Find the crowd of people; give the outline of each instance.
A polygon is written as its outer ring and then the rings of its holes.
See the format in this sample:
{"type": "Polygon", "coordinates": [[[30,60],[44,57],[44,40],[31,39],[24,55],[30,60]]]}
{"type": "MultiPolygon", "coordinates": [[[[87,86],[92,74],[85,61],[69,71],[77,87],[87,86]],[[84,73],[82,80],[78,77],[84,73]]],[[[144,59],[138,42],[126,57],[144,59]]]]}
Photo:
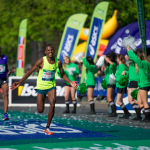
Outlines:
{"type": "MultiPolygon", "coordinates": [[[[107,100],[109,103],[111,108],[111,112],[108,117],[117,117],[116,108],[113,98],[113,92],[116,87],[117,89],[117,98],[116,102],[122,109],[124,113],[124,115],[120,118],[124,118],[128,119],[131,115],[126,107],[123,102],[123,96],[126,92],[128,95],[128,100],[130,104],[131,104],[137,115],[133,120],[137,120],[145,122],[149,122],[150,120],[150,111],[148,101],[148,92],[150,88],[150,68],[149,57],[147,57],[142,49],[140,49],[135,52],[134,52],[129,48],[131,47],[127,47],[128,52],[126,56],[124,56],[120,54],[116,54],[112,52],[106,55],[103,55],[105,59],[105,65],[99,68],[94,63],[92,57],[88,56],[87,57],[82,59],[83,64],[86,68],[86,82],[88,90],[87,91],[87,95],[89,102],[91,110],[89,114],[96,114],[95,109],[95,107],[93,97],[93,92],[96,82],[95,77],[97,76],[96,73],[106,78],[107,84],[107,100]],[[127,75],[129,82],[128,91],[127,89],[127,85],[121,85],[119,84],[119,80],[123,75],[127,75]],[[132,98],[131,96],[131,92],[136,89],[139,89],[137,96],[137,101],[132,98]],[[109,79],[112,74],[114,75],[115,79],[115,84],[113,84],[109,83],[109,79]],[[145,116],[143,120],[141,116],[141,110],[145,116]]],[[[72,67],[72,64],[69,57],[64,57],[65,66],[64,70],[69,79],[76,82],[76,78],[73,79],[72,76],[80,76],[81,66],[82,68],[81,62],[78,66],[78,70],[76,67],[76,72],[73,71],[70,75],[67,71],[67,70],[72,67]]],[[[70,113],[69,108],[68,95],[71,90],[65,90],[65,100],[67,101],[66,106],[67,110],[63,113],[70,113]]],[[[75,92],[71,93],[71,95],[74,102],[74,97],[75,92]]],[[[74,113],[76,112],[75,110],[74,113]]]]}
{"type": "MultiPolygon", "coordinates": [[[[49,99],[50,109],[48,115],[47,125],[44,131],[47,134],[52,134],[49,128],[54,114],[56,98],[56,84],[55,75],[58,68],[58,75],[65,80],[65,99],[66,109],[64,113],[70,113],[69,106],[69,95],[71,92],[72,102],[74,106],[71,113],[76,113],[76,109],[77,101],[75,97],[75,93],[78,86],[76,81],[78,76],[81,77],[81,72],[83,64],[86,68],[86,75],[87,95],[91,110],[88,114],[96,114],[95,110],[95,106],[93,98],[93,93],[95,86],[96,82],[95,78],[97,75],[105,77],[107,84],[107,100],[111,107],[111,112],[108,117],[117,117],[116,108],[113,98],[113,91],[117,86],[117,99],[116,103],[121,107],[124,113],[123,118],[129,119],[131,115],[127,109],[123,102],[123,97],[124,93],[127,93],[127,85],[120,85],[119,80],[123,75],[127,75],[129,79],[128,95],[128,99],[130,103],[135,111],[137,116],[132,120],[139,120],[145,122],[150,122],[150,111],[148,101],[148,92],[150,88],[150,63],[148,62],[148,58],[142,50],[138,50],[134,52],[127,46],[127,52],[128,50],[126,57],[120,54],[116,54],[112,52],[106,55],[103,55],[105,62],[103,66],[101,67],[96,66],[91,56],[87,56],[86,59],[83,54],[82,63],[72,62],[68,56],[64,56],[63,63],[54,56],[54,47],[50,44],[46,46],[44,51],[46,56],[37,61],[30,70],[28,70],[21,80],[12,84],[11,89],[13,90],[15,89],[38,69],[39,71],[37,79],[37,84],[36,88],[37,96],[37,108],[39,113],[42,113],[44,110],[44,100],[47,94],[49,99]],[[137,96],[137,101],[132,98],[130,94],[133,90],[139,88],[137,96]],[[113,75],[114,77],[115,84],[110,84],[110,75],[113,75]],[[142,120],[141,114],[141,110],[146,117],[142,120]]],[[[1,47],[0,50],[0,85],[3,91],[4,95],[4,115],[3,120],[9,120],[7,112],[8,108],[8,83],[7,76],[9,76],[11,72],[8,69],[7,60],[7,56],[1,54],[1,47]]]]}

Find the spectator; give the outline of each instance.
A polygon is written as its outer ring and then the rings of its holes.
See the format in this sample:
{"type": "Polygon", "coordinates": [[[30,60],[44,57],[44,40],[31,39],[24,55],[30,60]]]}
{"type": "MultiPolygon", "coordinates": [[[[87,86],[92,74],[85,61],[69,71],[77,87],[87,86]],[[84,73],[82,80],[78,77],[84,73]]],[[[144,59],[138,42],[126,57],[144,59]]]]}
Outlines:
{"type": "Polygon", "coordinates": [[[125,55],[124,58],[125,58],[125,62],[129,68],[130,60],[129,58],[128,55],[125,55]]]}
{"type": "Polygon", "coordinates": [[[10,76],[16,76],[16,68],[14,67],[12,67],[10,76]]]}
{"type": "Polygon", "coordinates": [[[150,55],[149,56],[148,54],[147,59],[150,64],[150,55]]]}

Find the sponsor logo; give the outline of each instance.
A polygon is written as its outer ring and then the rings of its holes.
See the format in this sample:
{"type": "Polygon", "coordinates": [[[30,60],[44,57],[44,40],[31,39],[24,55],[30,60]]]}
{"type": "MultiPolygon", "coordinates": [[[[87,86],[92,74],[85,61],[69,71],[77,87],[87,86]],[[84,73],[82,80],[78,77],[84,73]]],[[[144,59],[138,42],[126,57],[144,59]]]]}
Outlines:
{"type": "Polygon", "coordinates": [[[103,10],[99,8],[97,8],[96,11],[101,14],[104,15],[105,15],[105,10],[103,10]]]}
{"type": "MultiPolygon", "coordinates": [[[[116,42],[112,45],[110,49],[113,50],[115,50],[116,53],[120,54],[121,49],[122,45],[122,38],[118,38],[117,41],[118,42],[116,42]]],[[[136,39],[134,43],[135,46],[137,47],[141,45],[142,44],[142,40],[139,38],[140,39],[136,39]]],[[[150,40],[147,40],[146,43],[146,45],[150,45],[150,40]]]]}
{"type": "Polygon", "coordinates": [[[95,54],[94,49],[90,43],[89,48],[90,55],[94,55],[95,54]]]}
{"type": "Polygon", "coordinates": [[[76,20],[72,19],[71,22],[77,25],[82,26],[82,22],[80,22],[76,20]]]}
{"type": "Polygon", "coordinates": [[[34,91],[35,87],[33,86],[29,86],[29,84],[27,83],[25,83],[24,86],[19,86],[18,89],[18,96],[35,96],[33,97],[37,96],[37,94],[35,90],[34,91]]]}
{"type": "Polygon", "coordinates": [[[64,50],[68,52],[70,51],[72,45],[73,39],[74,41],[74,36],[69,34],[68,34],[66,43],[65,44],[64,50]]]}
{"type": "Polygon", "coordinates": [[[150,45],[150,40],[147,40],[146,43],[146,45],[150,45]]]}
{"type": "Polygon", "coordinates": [[[61,54],[63,57],[68,56],[69,56],[67,52],[64,50],[62,50],[61,54]]]}
{"type": "MultiPolygon", "coordinates": [[[[21,125],[10,125],[10,127],[8,127],[0,126],[1,131],[0,134],[1,135],[18,135],[33,134],[42,133],[40,134],[45,134],[43,128],[47,127],[46,126],[46,123],[41,123],[40,125],[34,124],[26,124],[25,126],[21,125]]],[[[74,129],[69,127],[63,126],[65,127],[61,126],[60,126],[56,124],[52,123],[50,126],[52,132],[55,133],[71,133],[69,134],[76,133],[84,133],[80,130],[74,129]]]]}
{"type": "MultiPolygon", "coordinates": [[[[24,86],[19,86],[18,89],[18,96],[24,97],[28,97],[31,96],[36,97],[37,96],[37,92],[34,90],[36,87],[37,86],[30,85],[27,83],[25,83],[24,86]]],[[[57,97],[61,97],[64,96],[64,87],[60,86],[56,86],[56,95],[57,97]]]]}
{"type": "Polygon", "coordinates": [[[61,55],[64,56],[62,57],[69,56],[67,52],[70,52],[71,48],[74,38],[74,36],[69,34],[68,34],[66,42],[64,48],[61,52],[61,55]]]}
{"type": "Polygon", "coordinates": [[[139,46],[142,42],[141,39],[137,39],[134,44],[135,46],[139,46]]]}
{"type": "Polygon", "coordinates": [[[76,36],[77,38],[78,32],[79,30],[73,28],[67,27],[64,39],[63,38],[63,43],[61,49],[60,55],[59,58],[62,63],[63,61],[63,57],[66,56],[71,56],[72,51],[74,47],[75,41],[77,40],[76,36]]]}
{"type": "Polygon", "coordinates": [[[98,36],[98,26],[94,26],[91,40],[89,45],[89,49],[90,55],[94,55],[95,53],[94,47],[96,46],[97,42],[98,38],[97,40],[98,36]]]}
{"type": "Polygon", "coordinates": [[[92,46],[95,46],[97,41],[98,30],[98,26],[94,26],[94,29],[93,30],[91,42],[92,46]]]}

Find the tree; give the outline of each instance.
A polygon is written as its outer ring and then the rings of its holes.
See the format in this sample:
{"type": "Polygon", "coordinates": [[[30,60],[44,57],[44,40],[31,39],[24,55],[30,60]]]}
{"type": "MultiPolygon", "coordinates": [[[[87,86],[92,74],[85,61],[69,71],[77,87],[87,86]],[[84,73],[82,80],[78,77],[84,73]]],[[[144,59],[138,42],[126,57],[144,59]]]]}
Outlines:
{"type": "MultiPolygon", "coordinates": [[[[18,0],[0,0],[0,44],[2,47],[2,51],[8,56],[9,60],[9,64],[15,64],[16,62],[18,39],[19,23],[25,18],[29,19],[28,20],[27,35],[27,45],[26,49],[29,56],[33,50],[34,56],[38,59],[43,55],[43,51],[46,44],[49,43],[53,44],[56,50],[56,54],[58,48],[61,37],[65,24],[67,20],[72,14],[79,13],[85,13],[89,15],[85,24],[85,27],[89,27],[93,11],[95,7],[98,2],[102,2],[104,0],[83,0],[85,1],[77,0],[36,0],[26,0],[22,1],[18,0]]],[[[137,21],[137,15],[136,0],[124,0],[120,2],[120,0],[106,0],[110,2],[107,14],[106,22],[110,18],[111,18],[114,11],[116,8],[118,11],[118,15],[117,17],[119,25],[118,28],[120,28],[132,22],[137,21]]],[[[149,0],[144,0],[145,20],[150,18],[149,9],[150,7],[149,0]]],[[[26,61],[31,63],[31,59],[26,61]]]]}

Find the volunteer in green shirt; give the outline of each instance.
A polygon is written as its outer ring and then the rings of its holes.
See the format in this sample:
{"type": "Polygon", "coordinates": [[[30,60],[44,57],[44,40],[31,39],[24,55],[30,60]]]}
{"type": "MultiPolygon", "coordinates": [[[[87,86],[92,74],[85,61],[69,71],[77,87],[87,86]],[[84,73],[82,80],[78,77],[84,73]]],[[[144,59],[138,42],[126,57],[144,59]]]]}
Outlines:
{"type": "Polygon", "coordinates": [[[131,96],[131,92],[136,89],[138,88],[138,75],[136,71],[135,64],[135,62],[131,60],[129,64],[129,71],[124,71],[123,70],[122,75],[126,75],[125,74],[129,77],[129,81],[128,94],[128,100],[129,102],[132,106],[136,113],[137,117],[136,117],[131,120],[140,120],[142,119],[141,115],[140,111],[141,113],[141,110],[139,106],[136,102],[131,96]]]}
{"type": "Polygon", "coordinates": [[[115,104],[113,100],[113,91],[115,88],[115,84],[113,84],[109,83],[109,79],[111,74],[113,74],[115,77],[116,69],[116,65],[115,61],[116,57],[115,53],[111,52],[113,53],[106,54],[108,55],[103,55],[105,59],[106,64],[107,66],[104,72],[106,78],[107,84],[107,99],[110,105],[111,109],[112,110],[110,115],[108,116],[111,117],[117,117],[116,109],[115,104]]]}
{"type": "MultiPolygon", "coordinates": [[[[63,59],[63,67],[65,75],[71,80],[69,81],[77,81],[77,77],[79,74],[79,70],[77,65],[73,63],[71,63],[70,58],[67,56],[66,55],[63,59]]],[[[71,113],[76,113],[76,106],[77,102],[75,97],[76,89],[72,87],[69,83],[65,81],[65,97],[66,111],[65,109],[64,113],[70,113],[69,108],[69,96],[71,92],[71,94],[72,102],[74,106],[73,111],[72,109],[71,113]]],[[[59,74],[60,76],[60,73],[58,73],[59,74]]],[[[57,71],[59,72],[59,70],[57,71]]]]}
{"type": "Polygon", "coordinates": [[[89,114],[96,114],[95,109],[95,107],[93,97],[93,92],[95,87],[96,81],[95,77],[94,76],[97,72],[97,70],[95,65],[91,56],[87,56],[86,58],[83,58],[83,63],[86,68],[86,83],[88,88],[87,93],[88,98],[91,110],[89,114]]]}
{"type": "Polygon", "coordinates": [[[127,46],[128,54],[129,58],[137,64],[136,70],[139,76],[139,80],[138,84],[139,90],[139,94],[141,98],[142,102],[144,106],[144,110],[145,114],[144,112],[145,117],[143,121],[145,122],[149,122],[150,120],[149,115],[150,111],[148,101],[148,92],[150,89],[150,63],[148,62],[145,54],[144,51],[137,51],[137,56],[135,55],[133,51],[131,51],[129,46],[127,46]]]}
{"type": "Polygon", "coordinates": [[[59,58],[54,57],[54,49],[52,45],[50,44],[46,46],[45,51],[45,56],[37,61],[30,71],[28,71],[20,81],[12,84],[11,89],[13,90],[20,86],[22,82],[26,80],[35,70],[39,68],[39,74],[37,80],[37,84],[36,88],[37,94],[37,108],[39,113],[42,113],[44,110],[44,101],[47,94],[50,106],[49,108],[50,108],[48,115],[47,125],[44,131],[45,133],[50,135],[54,133],[49,130],[50,124],[54,115],[55,104],[56,100],[56,86],[55,73],[58,67],[62,76],[65,81],[70,83],[74,88],[77,88],[77,85],[75,81],[70,81],[66,75],[65,75],[63,70],[61,61],[59,60],[57,59],[59,58]]]}
{"type": "Polygon", "coordinates": [[[117,99],[116,103],[122,108],[124,112],[124,116],[120,118],[130,119],[129,118],[131,115],[128,111],[123,102],[123,97],[124,93],[127,93],[127,86],[121,86],[119,83],[119,81],[122,76],[122,72],[124,71],[128,71],[128,68],[125,62],[125,59],[123,55],[119,54],[118,56],[117,54],[117,62],[118,64],[116,73],[116,77],[115,81],[116,79],[117,94],[117,99]]]}

